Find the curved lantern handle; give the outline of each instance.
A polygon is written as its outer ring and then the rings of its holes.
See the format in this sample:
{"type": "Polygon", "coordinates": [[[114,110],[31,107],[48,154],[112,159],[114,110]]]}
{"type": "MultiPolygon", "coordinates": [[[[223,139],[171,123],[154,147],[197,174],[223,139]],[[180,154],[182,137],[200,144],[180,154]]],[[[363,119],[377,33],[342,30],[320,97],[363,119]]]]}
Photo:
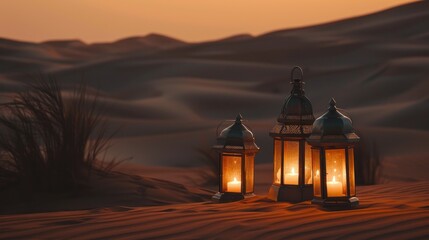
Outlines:
{"type": "Polygon", "coordinates": [[[302,82],[304,80],[303,75],[303,71],[301,67],[297,66],[296,66],[292,69],[291,74],[291,80],[293,83],[294,79],[295,78],[293,78],[295,70],[300,70],[301,76],[301,78],[300,78],[302,82]]]}

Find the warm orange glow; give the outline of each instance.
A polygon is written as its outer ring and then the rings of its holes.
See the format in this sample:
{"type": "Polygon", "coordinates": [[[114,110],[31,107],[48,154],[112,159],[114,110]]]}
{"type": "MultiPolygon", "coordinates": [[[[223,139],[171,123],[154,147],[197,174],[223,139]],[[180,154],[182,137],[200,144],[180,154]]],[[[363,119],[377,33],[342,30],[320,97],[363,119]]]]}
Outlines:
{"type": "Polygon", "coordinates": [[[363,0],[355,1],[333,0],[328,1],[312,0],[293,1],[289,0],[273,0],[269,1],[257,0],[236,0],[232,1],[222,0],[118,0],[75,0],[71,1],[45,0],[15,0],[11,1],[0,1],[0,21],[1,37],[35,41],[51,39],[78,38],[89,42],[100,41],[110,41],[134,35],[143,35],[154,32],[165,34],[190,41],[199,41],[220,38],[239,33],[259,34],[273,30],[315,24],[373,12],[412,1],[408,0],[363,0]]]}
{"type": "Polygon", "coordinates": [[[312,184],[312,156],[311,147],[306,141],[305,143],[305,174],[304,183],[307,184],[312,184]]]}
{"type": "Polygon", "coordinates": [[[242,157],[238,155],[239,156],[227,155],[223,155],[222,158],[222,174],[223,178],[222,181],[223,185],[222,188],[224,192],[241,192],[242,170],[242,157]]]}
{"type": "Polygon", "coordinates": [[[350,194],[351,196],[355,196],[356,195],[355,184],[354,164],[354,152],[353,148],[349,149],[348,148],[349,166],[349,170],[350,188],[350,194]]]}
{"type": "Polygon", "coordinates": [[[254,192],[254,155],[252,154],[250,155],[246,155],[245,160],[245,167],[246,189],[246,193],[250,193],[254,192]]]}
{"type": "Polygon", "coordinates": [[[279,140],[274,140],[274,164],[273,162],[274,168],[274,183],[276,184],[280,184],[281,178],[281,141],[279,140]]]}
{"type": "Polygon", "coordinates": [[[326,150],[326,163],[327,185],[327,191],[328,197],[345,196],[347,192],[346,172],[345,159],[346,158],[344,149],[334,149],[330,150],[326,150]]]}
{"type": "Polygon", "coordinates": [[[287,184],[298,185],[299,181],[298,168],[299,170],[299,141],[284,141],[284,184],[287,184]]]}
{"type": "Polygon", "coordinates": [[[313,149],[312,152],[312,157],[313,163],[312,167],[314,168],[313,173],[314,171],[313,182],[314,196],[321,197],[321,188],[320,169],[320,150],[316,149],[313,149]]]}

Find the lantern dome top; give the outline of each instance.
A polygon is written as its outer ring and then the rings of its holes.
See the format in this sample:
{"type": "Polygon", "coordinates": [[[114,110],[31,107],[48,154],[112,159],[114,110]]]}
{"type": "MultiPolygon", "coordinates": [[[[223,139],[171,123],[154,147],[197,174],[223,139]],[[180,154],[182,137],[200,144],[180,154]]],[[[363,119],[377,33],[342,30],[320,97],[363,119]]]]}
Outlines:
{"type": "Polygon", "coordinates": [[[348,145],[352,144],[357,143],[360,139],[355,132],[354,128],[353,128],[351,119],[339,111],[336,106],[336,101],[332,97],[329,104],[328,111],[314,121],[312,133],[307,140],[311,145],[316,145],[343,144],[348,145]]]}
{"type": "Polygon", "coordinates": [[[277,119],[277,124],[270,133],[272,136],[277,135],[287,134],[294,135],[301,135],[303,134],[308,136],[311,132],[311,127],[315,119],[313,113],[312,105],[310,100],[305,96],[303,77],[303,71],[299,66],[295,66],[292,70],[291,75],[291,80],[292,88],[290,96],[286,100],[277,119]],[[299,78],[293,74],[299,69],[300,75],[299,78]],[[292,129],[289,128],[284,125],[292,125],[292,129]],[[303,126],[308,125],[308,127],[303,128],[303,126]]]}
{"type": "Polygon", "coordinates": [[[253,134],[245,124],[243,124],[243,117],[239,114],[238,114],[234,123],[221,131],[217,138],[217,142],[215,146],[213,146],[214,149],[223,150],[227,149],[232,150],[252,150],[257,151],[260,149],[256,144],[255,139],[253,134]]]}

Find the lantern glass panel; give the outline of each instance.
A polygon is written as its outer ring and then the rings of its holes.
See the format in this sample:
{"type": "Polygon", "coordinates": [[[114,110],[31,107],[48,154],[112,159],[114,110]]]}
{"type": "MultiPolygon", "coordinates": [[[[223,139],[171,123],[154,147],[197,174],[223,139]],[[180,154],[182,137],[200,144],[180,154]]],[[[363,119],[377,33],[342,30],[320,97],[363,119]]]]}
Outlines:
{"type": "Polygon", "coordinates": [[[355,178],[354,161],[354,152],[353,148],[349,148],[351,149],[348,149],[349,169],[349,176],[350,190],[350,194],[351,196],[355,196],[356,195],[355,186],[355,178]]]}
{"type": "Polygon", "coordinates": [[[330,149],[325,151],[326,157],[326,177],[327,197],[339,197],[346,196],[347,192],[346,169],[345,163],[346,159],[345,153],[345,149],[330,149]]]}
{"type": "Polygon", "coordinates": [[[274,141],[274,178],[273,182],[276,184],[280,184],[281,172],[281,141],[282,140],[276,139],[274,141]]]}
{"type": "Polygon", "coordinates": [[[313,182],[314,196],[321,197],[321,183],[320,174],[321,176],[320,169],[320,150],[318,149],[312,149],[312,153],[313,169],[313,182]]]}
{"type": "Polygon", "coordinates": [[[245,161],[246,187],[246,193],[252,193],[254,190],[254,155],[246,155],[245,161]]]}
{"type": "Polygon", "coordinates": [[[284,176],[284,184],[294,185],[298,185],[299,169],[299,141],[284,141],[284,170],[283,168],[284,176]]]}
{"type": "Polygon", "coordinates": [[[305,170],[304,183],[307,184],[312,184],[312,154],[311,147],[306,141],[305,143],[305,170]]]}
{"type": "Polygon", "coordinates": [[[222,187],[224,192],[236,192],[240,193],[241,191],[241,186],[242,160],[242,156],[240,155],[223,155],[222,158],[222,187]]]}

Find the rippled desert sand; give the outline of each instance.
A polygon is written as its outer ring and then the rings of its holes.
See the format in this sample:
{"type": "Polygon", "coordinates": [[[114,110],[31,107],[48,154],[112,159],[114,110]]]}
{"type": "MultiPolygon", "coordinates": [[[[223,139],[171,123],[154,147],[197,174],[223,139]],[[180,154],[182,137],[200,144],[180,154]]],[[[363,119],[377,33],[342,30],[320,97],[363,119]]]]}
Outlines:
{"type": "Polygon", "coordinates": [[[391,184],[357,187],[361,203],[360,207],[354,210],[334,211],[328,211],[320,209],[308,202],[298,204],[278,203],[268,200],[263,196],[259,196],[239,202],[220,204],[214,204],[210,202],[189,203],[150,207],[130,207],[120,206],[108,208],[99,208],[91,210],[0,216],[0,237],[6,239],[27,239],[31,238],[44,239],[202,239],[319,239],[323,238],[336,239],[425,239],[429,238],[429,182],[412,182],[414,183],[391,184]]]}

